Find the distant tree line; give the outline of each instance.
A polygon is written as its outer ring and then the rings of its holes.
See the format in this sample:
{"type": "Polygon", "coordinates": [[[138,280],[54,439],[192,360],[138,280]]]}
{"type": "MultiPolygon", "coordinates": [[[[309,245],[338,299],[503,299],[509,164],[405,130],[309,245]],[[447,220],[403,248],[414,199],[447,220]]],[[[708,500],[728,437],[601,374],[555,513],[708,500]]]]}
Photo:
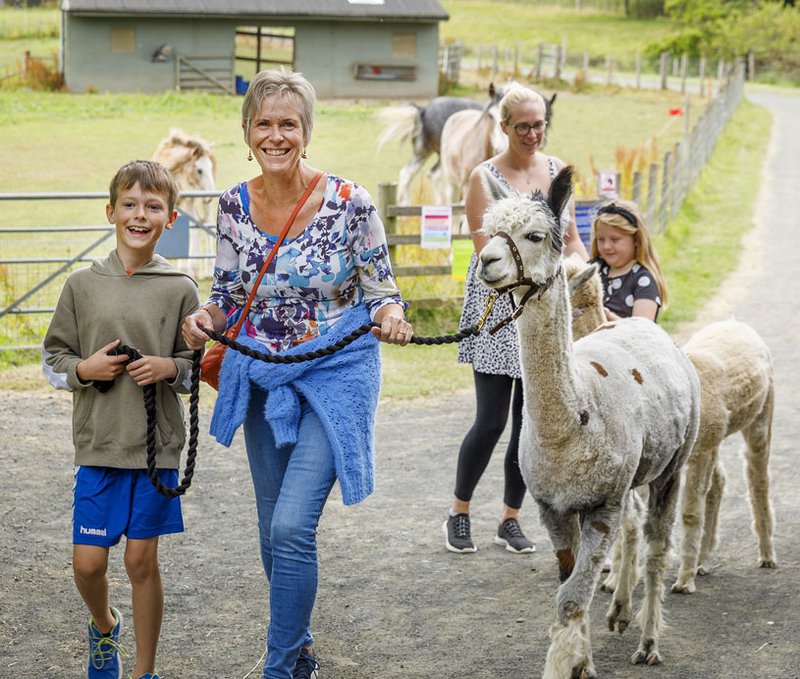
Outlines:
{"type": "Polygon", "coordinates": [[[795,0],[664,0],[664,13],[679,23],[681,29],[678,35],[648,47],[648,55],[653,56],[664,51],[676,55],[683,54],[728,60],[752,53],[760,70],[795,78],[800,74],[800,12],[795,7],[795,0]]]}

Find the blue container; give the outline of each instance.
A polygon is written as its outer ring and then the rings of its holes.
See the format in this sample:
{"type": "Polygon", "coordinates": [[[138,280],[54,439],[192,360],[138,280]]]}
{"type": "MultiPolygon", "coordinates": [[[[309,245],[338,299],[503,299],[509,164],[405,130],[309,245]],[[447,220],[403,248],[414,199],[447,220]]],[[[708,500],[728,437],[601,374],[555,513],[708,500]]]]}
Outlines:
{"type": "Polygon", "coordinates": [[[237,75],[235,79],[235,84],[236,94],[241,95],[245,95],[249,85],[249,81],[245,81],[243,77],[237,75]]]}

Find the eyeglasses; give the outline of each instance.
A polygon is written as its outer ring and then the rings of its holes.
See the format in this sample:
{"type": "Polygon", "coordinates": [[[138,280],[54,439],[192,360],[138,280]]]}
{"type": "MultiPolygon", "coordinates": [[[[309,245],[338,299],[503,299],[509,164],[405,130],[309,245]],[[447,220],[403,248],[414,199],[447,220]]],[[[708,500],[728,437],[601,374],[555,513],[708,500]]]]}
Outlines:
{"type": "Polygon", "coordinates": [[[518,136],[523,137],[527,136],[532,129],[536,135],[542,134],[546,128],[547,122],[543,120],[532,125],[527,123],[518,123],[512,126],[518,136]]]}

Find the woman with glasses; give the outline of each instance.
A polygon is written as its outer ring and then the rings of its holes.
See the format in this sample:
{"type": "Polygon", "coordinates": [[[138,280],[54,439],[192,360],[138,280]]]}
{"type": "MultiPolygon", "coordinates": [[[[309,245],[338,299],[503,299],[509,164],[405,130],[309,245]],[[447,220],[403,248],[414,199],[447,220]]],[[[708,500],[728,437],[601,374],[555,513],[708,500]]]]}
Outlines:
{"type": "MultiPolygon", "coordinates": [[[[491,336],[487,331],[463,340],[459,345],[458,362],[472,364],[476,391],[476,418],[461,446],[458,458],[454,497],[449,517],[443,525],[446,549],[453,552],[469,554],[478,550],[471,537],[470,504],[473,493],[505,428],[510,409],[512,413],[512,428],[504,462],[505,480],[502,510],[494,542],[515,554],[534,553],[535,545],[521,530],[519,516],[526,489],[518,465],[518,446],[522,416],[522,387],[516,326],[512,322],[491,336]]],[[[502,131],[509,137],[507,149],[476,167],[471,174],[465,199],[467,219],[475,249],[467,271],[464,305],[460,324],[462,329],[474,325],[484,312],[489,291],[476,276],[478,256],[489,239],[481,231],[483,215],[489,203],[481,182],[482,173],[490,173],[511,189],[523,194],[548,193],[552,180],[564,165],[563,161],[542,152],[546,133],[545,103],[541,95],[524,86],[516,85],[511,87],[499,103],[502,131]]],[[[565,255],[576,251],[586,260],[587,254],[578,233],[574,217],[574,205],[572,201],[561,217],[565,227],[565,255]]],[[[513,312],[507,296],[496,301],[491,321],[508,317],[513,312]]]]}

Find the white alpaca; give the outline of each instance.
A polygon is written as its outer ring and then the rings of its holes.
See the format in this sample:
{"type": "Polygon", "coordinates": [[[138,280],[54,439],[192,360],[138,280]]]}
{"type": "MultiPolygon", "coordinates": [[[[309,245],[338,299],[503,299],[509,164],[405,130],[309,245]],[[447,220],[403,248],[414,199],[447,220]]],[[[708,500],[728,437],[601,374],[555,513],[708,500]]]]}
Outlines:
{"type": "MultiPolygon", "coordinates": [[[[556,552],[562,581],[557,594],[557,621],[552,627],[544,678],[596,677],[591,650],[588,612],[606,553],[618,530],[633,487],[649,483],[650,495],[645,530],[649,545],[646,573],[646,593],[640,616],[642,634],[632,662],[654,664],[661,662],[658,644],[663,624],[661,609],[663,583],[680,481],[680,468],[693,446],[699,419],[699,384],[696,372],[683,353],[657,325],[643,318],[610,323],[573,344],[567,281],[561,266],[563,231],[558,218],[571,193],[571,169],[565,169],[553,180],[549,199],[506,194],[505,189],[485,172],[484,184],[495,200],[484,216],[484,230],[491,239],[481,253],[479,275],[487,285],[497,290],[514,288],[514,298],[524,309],[517,321],[525,402],[520,447],[520,467],[556,552]]],[[[609,627],[623,631],[631,619],[630,591],[619,586],[607,614],[609,627]]]]}
{"type": "Polygon", "coordinates": [[[774,381],[771,355],[762,338],[748,325],[731,319],[709,325],[694,335],[683,348],[698,372],[701,384],[701,423],[696,443],[687,463],[681,515],[684,533],[679,574],[672,592],[691,593],[695,591],[695,574],[705,575],[710,571],[710,555],[716,545],[719,510],[724,488],[725,476],[719,457],[719,449],[725,437],[741,431],[747,447],[745,455],[753,524],[759,542],[759,567],[775,568],[776,560],[772,542],[773,518],[769,498],[768,467],[774,399],[774,381]]]}
{"type": "MultiPolygon", "coordinates": [[[[771,569],[777,566],[773,545],[773,516],[769,498],[768,466],[774,398],[774,379],[771,355],[764,341],[749,325],[733,320],[712,323],[693,335],[683,348],[696,370],[701,383],[701,411],[699,433],[685,468],[681,513],[683,532],[680,573],[671,591],[690,594],[696,591],[695,574],[706,575],[711,571],[710,557],[716,545],[719,514],[725,483],[725,474],[718,451],[724,439],[741,431],[747,447],[745,457],[753,524],[759,545],[758,566],[771,569]]],[[[602,288],[593,268],[571,257],[566,260],[573,314],[573,335],[578,339],[606,321],[602,310],[602,288]]],[[[628,573],[636,580],[636,548],[640,522],[641,504],[636,497],[631,506],[632,513],[623,524],[623,534],[630,545],[627,552],[631,557],[628,573]]],[[[614,542],[614,556],[610,573],[600,587],[612,593],[618,585],[622,563],[621,537],[614,542]]]]}

